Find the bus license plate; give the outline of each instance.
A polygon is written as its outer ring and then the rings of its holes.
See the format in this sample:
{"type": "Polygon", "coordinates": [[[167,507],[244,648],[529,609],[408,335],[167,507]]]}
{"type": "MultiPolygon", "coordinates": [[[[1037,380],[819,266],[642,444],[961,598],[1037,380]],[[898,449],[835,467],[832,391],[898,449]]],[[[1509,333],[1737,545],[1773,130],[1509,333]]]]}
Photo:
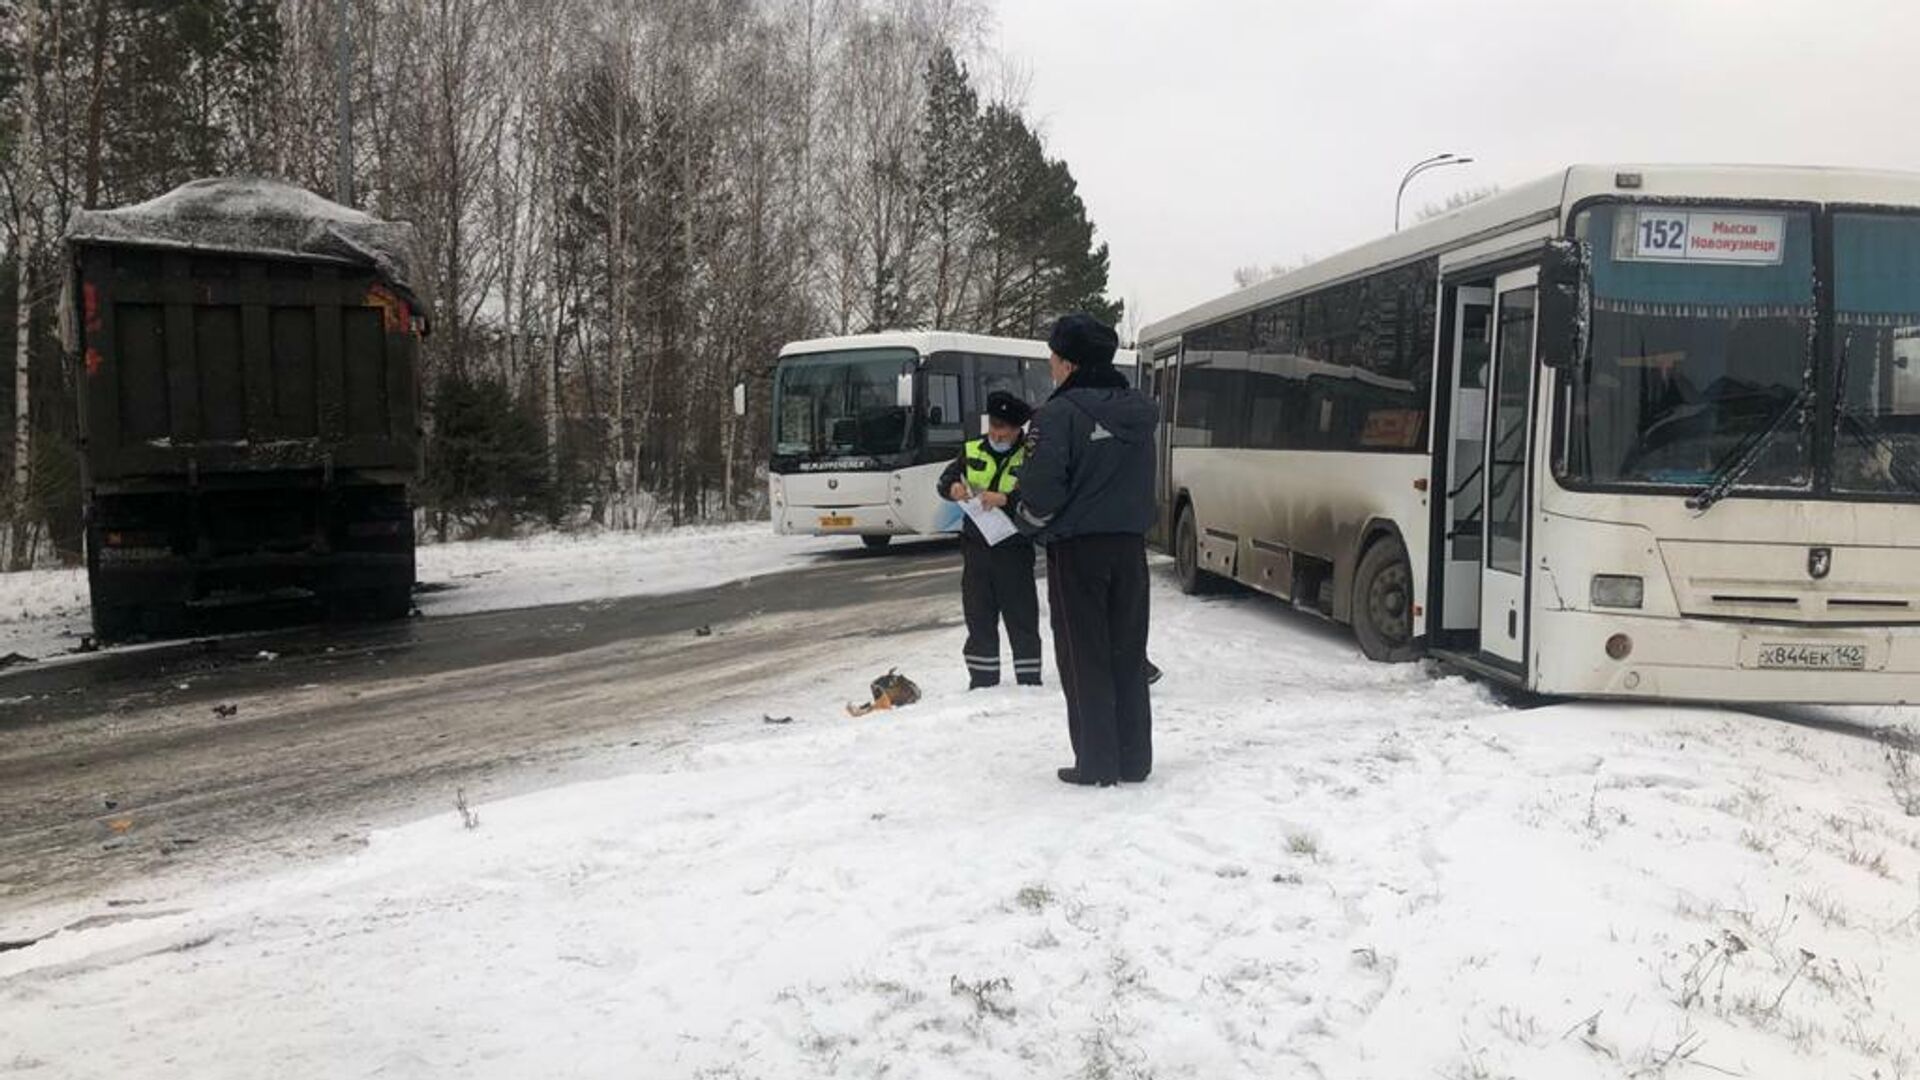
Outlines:
{"type": "Polygon", "coordinates": [[[1825,670],[1864,670],[1867,666],[1867,647],[1862,645],[1779,643],[1761,645],[1756,653],[1757,667],[1766,669],[1825,670]]]}
{"type": "Polygon", "coordinates": [[[820,519],[820,527],[825,528],[851,528],[854,524],[854,518],[849,515],[822,515],[820,519]]]}

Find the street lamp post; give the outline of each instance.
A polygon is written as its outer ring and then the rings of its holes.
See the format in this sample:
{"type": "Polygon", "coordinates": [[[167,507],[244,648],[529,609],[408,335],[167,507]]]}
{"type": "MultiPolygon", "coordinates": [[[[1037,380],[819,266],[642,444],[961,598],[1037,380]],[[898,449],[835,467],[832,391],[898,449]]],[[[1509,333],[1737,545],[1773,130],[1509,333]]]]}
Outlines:
{"type": "Polygon", "coordinates": [[[1400,231],[1401,209],[1404,193],[1411,180],[1425,171],[1448,166],[1470,164],[1474,159],[1470,157],[1463,157],[1448,152],[1421,161],[1409,168],[1400,182],[1396,197],[1394,217],[1394,232],[1400,231]]]}

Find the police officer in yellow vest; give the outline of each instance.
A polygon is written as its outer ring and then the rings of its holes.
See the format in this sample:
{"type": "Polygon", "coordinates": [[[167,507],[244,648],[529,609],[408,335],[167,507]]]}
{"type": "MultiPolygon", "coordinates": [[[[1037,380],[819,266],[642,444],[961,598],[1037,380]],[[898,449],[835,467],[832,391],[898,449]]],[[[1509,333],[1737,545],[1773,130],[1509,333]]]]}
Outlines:
{"type": "MultiPolygon", "coordinates": [[[[1022,685],[1040,685],[1042,669],[1033,541],[1018,534],[989,547],[969,517],[962,527],[963,605],[968,634],[963,653],[972,689],[997,685],[1001,678],[998,624],[1004,618],[1013,653],[1016,679],[1022,685]]],[[[987,505],[1004,508],[1009,494],[1015,490],[1026,453],[1022,429],[1033,411],[1025,402],[1005,391],[995,391],[987,397],[987,436],[966,442],[958,458],[939,476],[938,489],[943,498],[958,502],[979,494],[987,505]]]]}

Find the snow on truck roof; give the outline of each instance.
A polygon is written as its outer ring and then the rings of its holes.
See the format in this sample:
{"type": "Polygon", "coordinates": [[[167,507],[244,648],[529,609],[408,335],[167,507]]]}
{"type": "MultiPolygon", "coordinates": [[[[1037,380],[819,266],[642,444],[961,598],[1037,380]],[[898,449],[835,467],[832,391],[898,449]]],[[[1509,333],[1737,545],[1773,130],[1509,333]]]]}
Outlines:
{"type": "Polygon", "coordinates": [[[1809,166],[1577,164],[1271,279],[1219,297],[1144,327],[1138,339],[1146,348],[1162,344],[1190,330],[1307,291],[1481,241],[1528,226],[1553,221],[1585,199],[1602,196],[1683,199],[1832,202],[1878,205],[1920,205],[1920,173],[1809,166]],[[1638,187],[1624,188],[1616,181],[1627,174],[1638,178],[1638,187]]]}
{"type": "Polygon", "coordinates": [[[293,184],[258,178],[215,178],[192,181],[147,202],[114,209],[74,211],[64,235],[69,244],[123,245],[349,263],[372,267],[392,283],[413,294],[415,230],[410,223],[386,221],[331,201],[293,184]]]}

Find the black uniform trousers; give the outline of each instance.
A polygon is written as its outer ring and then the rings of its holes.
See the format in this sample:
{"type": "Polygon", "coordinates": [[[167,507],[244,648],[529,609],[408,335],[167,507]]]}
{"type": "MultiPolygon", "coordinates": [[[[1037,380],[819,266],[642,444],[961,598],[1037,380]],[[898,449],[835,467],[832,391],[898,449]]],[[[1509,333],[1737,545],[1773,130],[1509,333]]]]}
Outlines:
{"type": "Polygon", "coordinates": [[[1038,625],[1038,601],[1035,580],[1035,548],[1029,540],[1011,538],[991,547],[968,529],[961,540],[963,607],[968,633],[963,652],[972,687],[997,685],[1001,678],[999,624],[1004,619],[1013,654],[1017,681],[1036,685],[1041,681],[1042,649],[1038,625]]]}
{"type": "Polygon", "coordinates": [[[1152,769],[1151,710],[1148,692],[1146,652],[1149,620],[1149,593],[1144,538],[1136,535],[1094,535],[1052,541],[1047,545],[1049,598],[1057,665],[1067,701],[1069,730],[1077,771],[1090,781],[1144,780],[1152,769]]]}

